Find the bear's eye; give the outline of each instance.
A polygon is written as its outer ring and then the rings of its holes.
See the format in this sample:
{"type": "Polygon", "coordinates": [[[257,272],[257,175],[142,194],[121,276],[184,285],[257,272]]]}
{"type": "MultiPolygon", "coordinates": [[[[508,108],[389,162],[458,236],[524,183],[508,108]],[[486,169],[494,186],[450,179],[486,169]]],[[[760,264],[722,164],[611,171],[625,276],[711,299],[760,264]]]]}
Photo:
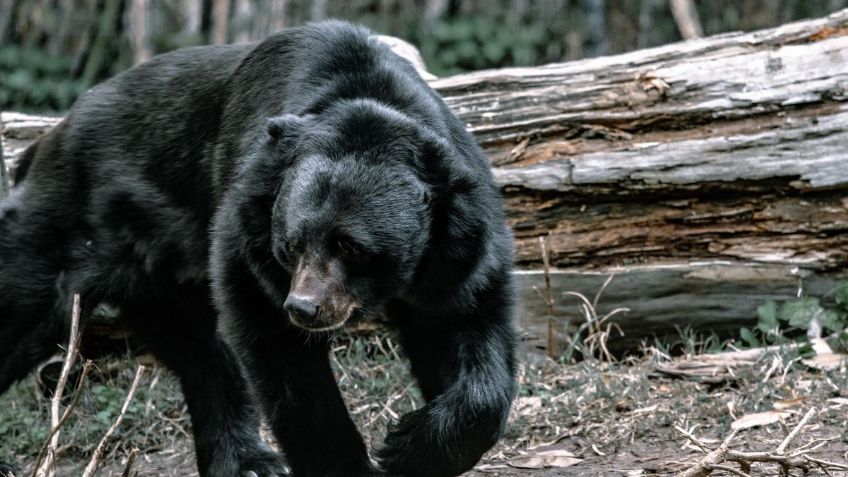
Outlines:
{"type": "Polygon", "coordinates": [[[300,249],[300,245],[297,241],[291,240],[287,240],[285,244],[286,251],[289,255],[293,255],[297,254],[300,249]]]}
{"type": "Polygon", "coordinates": [[[348,256],[360,256],[363,252],[363,248],[351,240],[346,238],[339,238],[337,241],[337,245],[340,252],[348,256]]]}

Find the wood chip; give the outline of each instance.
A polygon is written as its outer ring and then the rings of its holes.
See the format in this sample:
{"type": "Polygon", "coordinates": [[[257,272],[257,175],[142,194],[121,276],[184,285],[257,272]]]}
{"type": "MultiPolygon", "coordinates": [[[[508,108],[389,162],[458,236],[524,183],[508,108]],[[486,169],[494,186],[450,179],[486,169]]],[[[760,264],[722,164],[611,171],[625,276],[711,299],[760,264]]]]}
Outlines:
{"type": "Polygon", "coordinates": [[[776,411],[767,411],[758,413],[750,414],[745,415],[735,421],[731,425],[731,429],[745,429],[762,426],[778,422],[783,419],[789,416],[790,412],[776,411]]]}
{"type": "Polygon", "coordinates": [[[583,461],[584,459],[575,457],[573,453],[563,449],[554,449],[551,450],[535,452],[512,458],[506,463],[511,467],[525,469],[562,468],[572,466],[583,461]]]}

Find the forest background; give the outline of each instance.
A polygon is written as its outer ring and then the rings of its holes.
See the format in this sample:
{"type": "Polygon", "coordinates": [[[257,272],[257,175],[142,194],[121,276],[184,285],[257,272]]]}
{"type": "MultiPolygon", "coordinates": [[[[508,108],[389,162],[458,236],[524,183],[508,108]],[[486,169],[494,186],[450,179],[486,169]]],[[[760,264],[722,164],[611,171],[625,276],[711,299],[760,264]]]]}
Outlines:
{"type": "Polygon", "coordinates": [[[438,77],[468,71],[509,66],[530,66],[614,54],[673,42],[688,37],[772,27],[798,19],[822,16],[848,6],[848,0],[490,0],[486,1],[447,0],[0,0],[0,109],[37,112],[65,111],[79,94],[96,83],[154,55],[185,46],[215,43],[247,42],[257,40],[283,28],[328,18],[340,18],[366,25],[378,32],[403,38],[419,48],[429,70],[438,77]]]}

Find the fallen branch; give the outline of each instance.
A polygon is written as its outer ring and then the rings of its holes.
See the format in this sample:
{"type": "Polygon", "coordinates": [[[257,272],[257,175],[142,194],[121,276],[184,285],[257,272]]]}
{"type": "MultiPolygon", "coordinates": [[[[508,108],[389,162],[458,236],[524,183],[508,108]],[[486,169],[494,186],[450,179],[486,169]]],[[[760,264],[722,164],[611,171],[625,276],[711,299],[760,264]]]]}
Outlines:
{"type": "Polygon", "coordinates": [[[675,425],[675,429],[686,437],[691,441],[706,454],[698,463],[686,471],[680,474],[680,477],[703,477],[709,475],[712,470],[718,465],[725,461],[729,448],[730,442],[739,430],[732,430],[730,434],[716,450],[709,451],[707,446],[690,433],[675,425]]]}
{"type": "Polygon", "coordinates": [[[675,425],[675,430],[694,443],[705,455],[686,470],[678,474],[679,477],[706,477],[716,470],[728,472],[736,475],[750,477],[751,466],[755,463],[768,463],[777,464],[781,467],[782,475],[789,475],[789,469],[800,469],[805,475],[814,464],[827,474],[829,470],[848,470],[848,465],[823,460],[807,455],[818,447],[808,444],[787,453],[787,449],[792,442],[807,425],[817,412],[815,408],[811,408],[801,420],[773,451],[761,452],[750,452],[730,450],[729,446],[731,441],[741,429],[734,429],[717,449],[711,450],[702,442],[689,432],[675,425]],[[739,465],[740,469],[727,466],[728,461],[739,465]]]}

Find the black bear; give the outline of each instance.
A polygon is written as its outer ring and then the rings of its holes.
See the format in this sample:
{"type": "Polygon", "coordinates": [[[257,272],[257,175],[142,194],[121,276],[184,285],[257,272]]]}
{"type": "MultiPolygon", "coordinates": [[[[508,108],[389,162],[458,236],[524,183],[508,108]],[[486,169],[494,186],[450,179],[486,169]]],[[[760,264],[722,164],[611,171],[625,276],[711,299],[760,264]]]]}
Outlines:
{"type": "Polygon", "coordinates": [[[515,389],[515,344],[511,237],[486,157],[465,128],[411,66],[363,29],[336,20],[286,30],[257,44],[190,48],[159,56],[92,89],[79,99],[65,120],[25,152],[12,193],[0,206],[0,392],[25,375],[66,336],[72,294],[81,293],[86,311],[101,302],[117,305],[137,336],[179,376],[192,419],[201,476],[279,476],[289,471],[282,459],[259,440],[254,401],[268,421],[295,476],[348,476],[365,475],[452,476],[471,468],[502,434],[515,389]],[[340,395],[329,364],[328,345],[334,330],[352,319],[384,314],[396,327],[427,405],[400,418],[372,461],[340,395]]]}

